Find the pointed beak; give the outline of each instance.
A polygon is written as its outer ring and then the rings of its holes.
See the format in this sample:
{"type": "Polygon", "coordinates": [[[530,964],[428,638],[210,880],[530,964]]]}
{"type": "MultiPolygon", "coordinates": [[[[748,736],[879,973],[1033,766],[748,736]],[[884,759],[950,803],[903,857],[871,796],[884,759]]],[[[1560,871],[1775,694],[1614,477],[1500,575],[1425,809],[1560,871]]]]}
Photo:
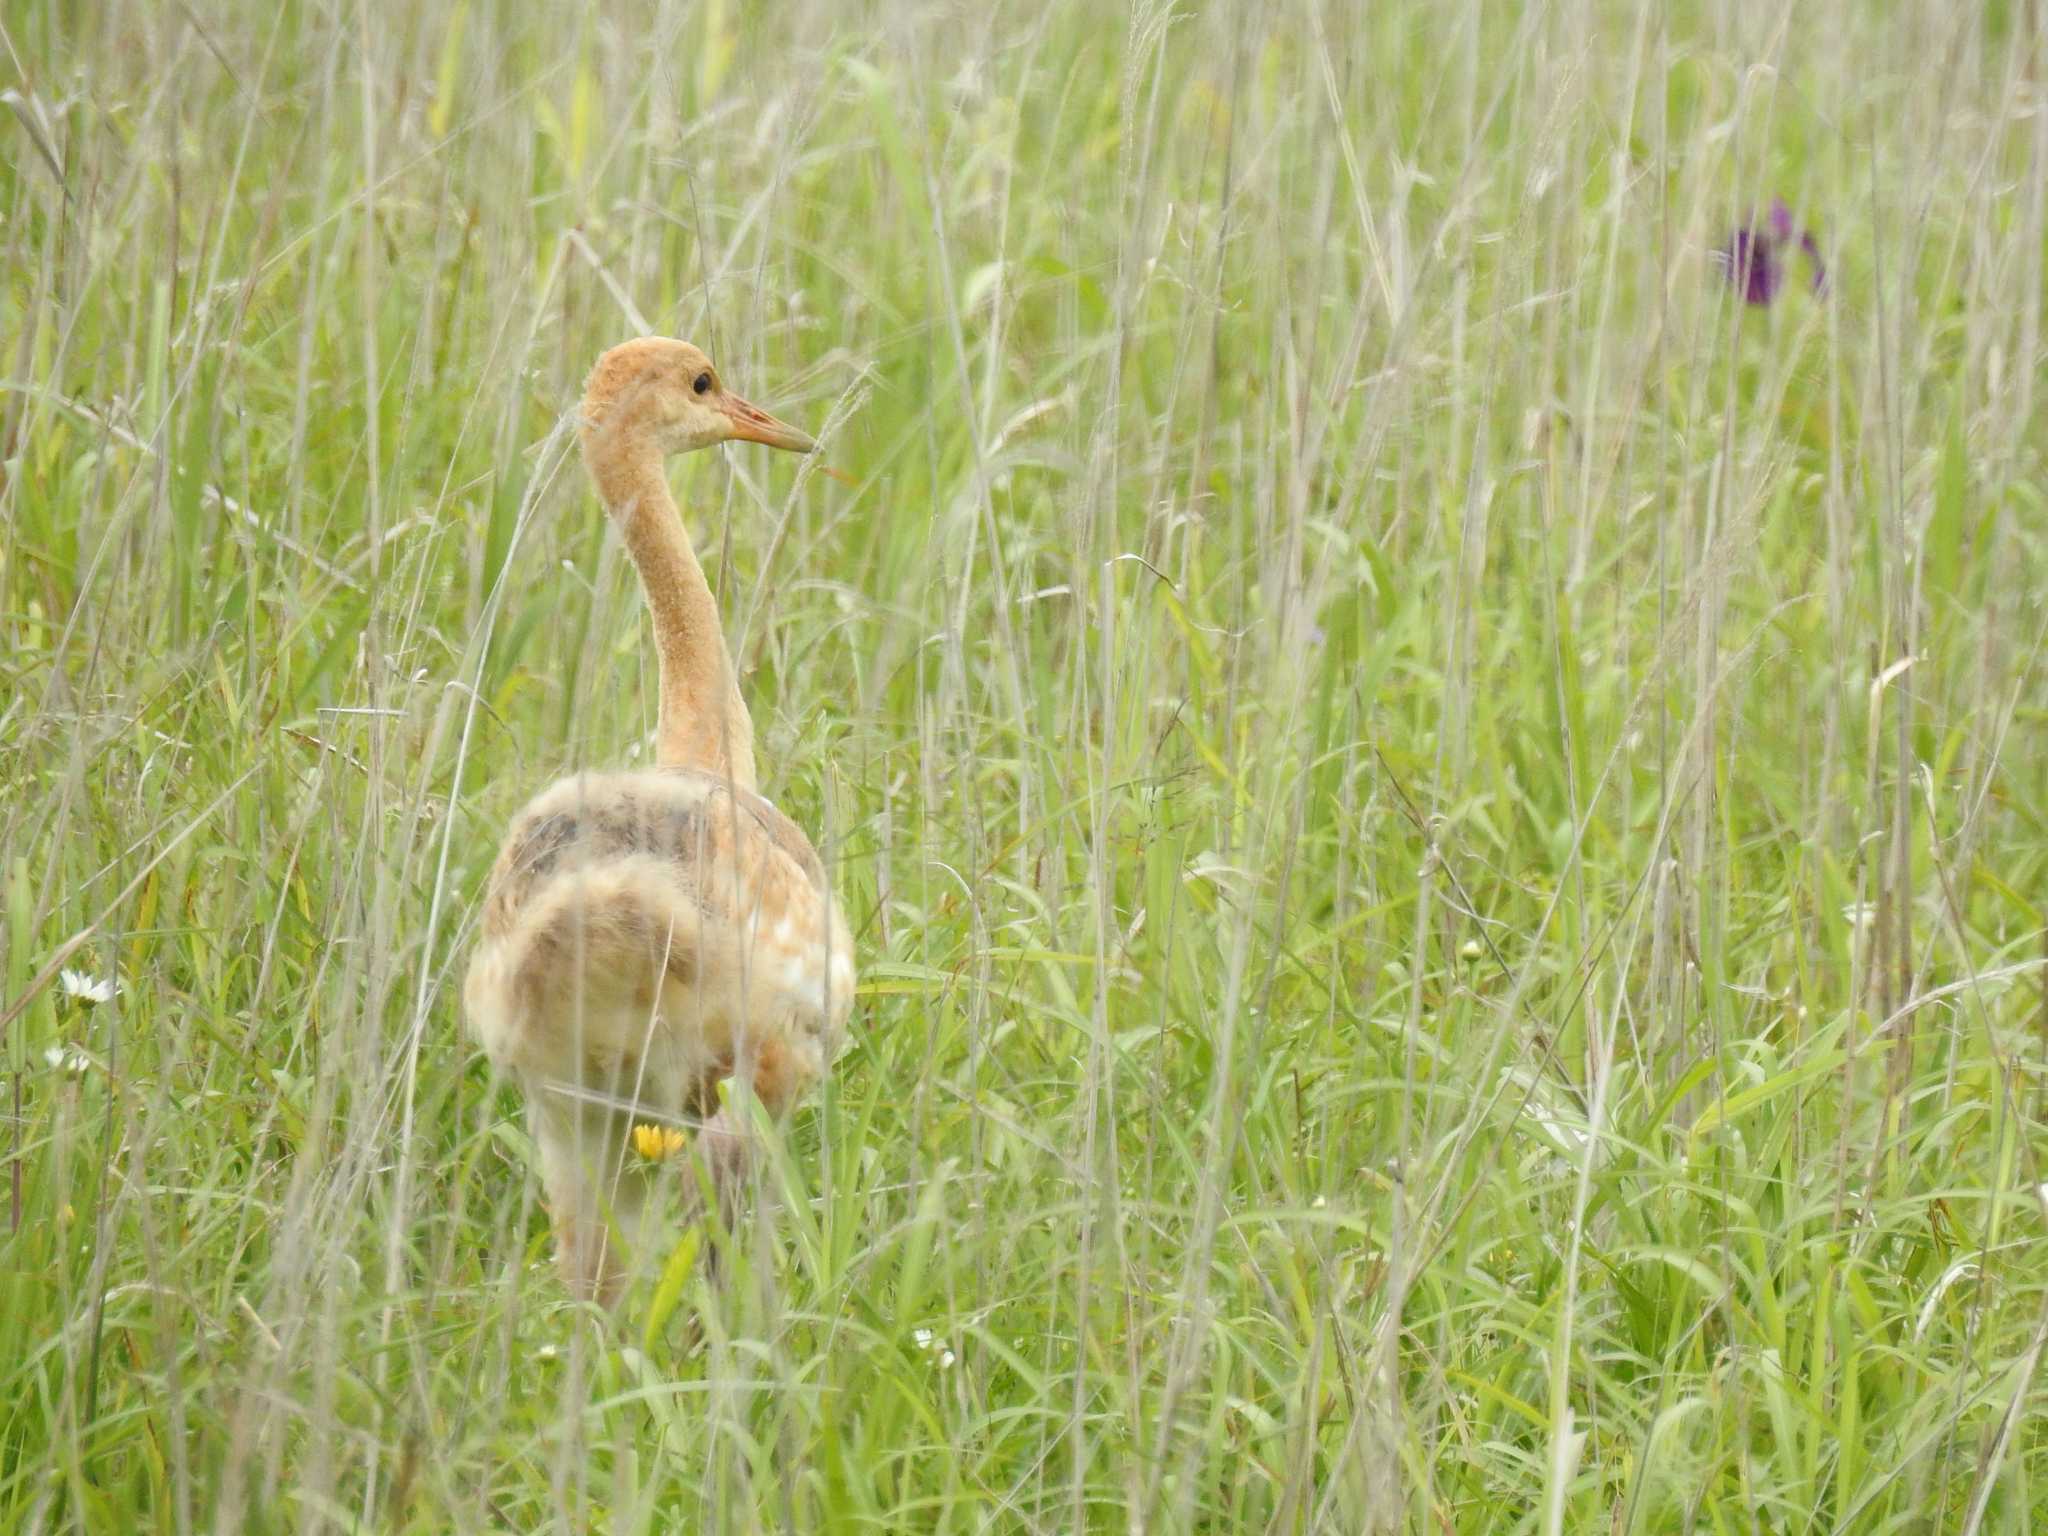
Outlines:
{"type": "Polygon", "coordinates": [[[810,435],[759,409],[736,395],[725,393],[719,403],[730,418],[732,438],[760,443],[783,450],[805,453],[813,451],[818,445],[810,435]]]}

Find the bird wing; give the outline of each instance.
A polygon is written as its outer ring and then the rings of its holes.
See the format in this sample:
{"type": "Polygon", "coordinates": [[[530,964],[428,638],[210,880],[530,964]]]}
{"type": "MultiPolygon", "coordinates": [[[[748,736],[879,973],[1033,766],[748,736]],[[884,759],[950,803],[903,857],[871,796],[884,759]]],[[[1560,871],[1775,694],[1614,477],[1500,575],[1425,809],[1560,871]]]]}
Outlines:
{"type": "Polygon", "coordinates": [[[822,861],[799,828],[769,802],[714,776],[686,770],[590,775],[564,779],[534,799],[514,821],[492,874],[483,916],[483,936],[465,989],[471,1026],[493,1059],[510,1068],[589,1081],[623,1071],[629,1063],[678,1080],[730,1068],[735,1058],[754,1052],[771,1079],[786,1075],[791,1093],[823,1070],[843,1039],[854,982],[850,936],[831,894],[822,861]]]}

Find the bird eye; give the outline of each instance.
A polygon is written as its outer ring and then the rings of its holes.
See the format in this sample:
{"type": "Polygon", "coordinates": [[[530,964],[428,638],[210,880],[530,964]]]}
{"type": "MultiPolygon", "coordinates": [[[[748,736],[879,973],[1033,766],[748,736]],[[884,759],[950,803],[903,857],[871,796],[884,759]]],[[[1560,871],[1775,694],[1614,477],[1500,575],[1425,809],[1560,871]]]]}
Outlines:
{"type": "Polygon", "coordinates": [[[710,373],[706,372],[698,375],[694,381],[693,386],[694,392],[699,395],[704,395],[711,387],[712,381],[710,373]]]}

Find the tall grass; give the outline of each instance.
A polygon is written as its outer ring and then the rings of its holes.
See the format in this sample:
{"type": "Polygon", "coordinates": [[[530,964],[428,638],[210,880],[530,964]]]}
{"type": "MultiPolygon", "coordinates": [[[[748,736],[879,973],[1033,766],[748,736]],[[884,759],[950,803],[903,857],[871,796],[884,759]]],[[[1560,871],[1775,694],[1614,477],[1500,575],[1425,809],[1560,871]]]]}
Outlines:
{"type": "Polygon", "coordinates": [[[2048,226],[2048,27],[2038,5],[1491,4],[970,6],[9,3],[0,194],[0,980],[0,1526],[26,1531],[373,1530],[2028,1532],[2048,1522],[2048,825],[2042,294],[2048,226]],[[856,1037],[828,1089],[789,1126],[720,1279],[682,1264],[609,1323],[569,1303],[553,1276],[517,1101],[460,1035],[456,995],[480,882],[506,816],[558,771],[646,756],[652,661],[631,575],[569,452],[567,413],[598,350],[644,328],[696,339],[738,387],[823,436],[854,487],[738,448],[679,464],[675,483],[742,657],[768,792],[822,838],[860,932],[856,1037]],[[1820,239],[1830,285],[1745,307],[1712,263],[1716,244],[1779,195],[1820,239]],[[61,971],[120,986],[94,1004],[61,971]]]}

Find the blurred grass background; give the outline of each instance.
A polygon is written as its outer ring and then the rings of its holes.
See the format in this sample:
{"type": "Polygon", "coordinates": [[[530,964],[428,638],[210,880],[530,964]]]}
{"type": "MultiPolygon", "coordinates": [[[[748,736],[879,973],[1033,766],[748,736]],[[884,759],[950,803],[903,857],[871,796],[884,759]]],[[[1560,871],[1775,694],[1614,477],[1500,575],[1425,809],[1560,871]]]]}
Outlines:
{"type": "Polygon", "coordinates": [[[5,3],[0,31],[0,981],[0,1526],[16,1531],[2032,1531],[2047,1522],[2048,776],[2041,314],[2048,235],[2048,21],[2039,5],[1669,4],[950,5],[5,3]],[[857,925],[864,972],[854,1041],[828,1089],[793,1121],[726,1282],[684,1272],[604,1326],[556,1285],[516,1099],[459,1033],[456,993],[480,883],[510,811],[559,771],[644,757],[654,718],[652,655],[631,572],[569,453],[569,414],[594,355],[642,329],[696,340],[744,393],[823,436],[853,487],[742,448],[684,460],[673,477],[742,658],[768,793],[820,836],[857,925]],[[1712,252],[1776,196],[1819,238],[1831,284],[1742,306],[1712,252]]]}

